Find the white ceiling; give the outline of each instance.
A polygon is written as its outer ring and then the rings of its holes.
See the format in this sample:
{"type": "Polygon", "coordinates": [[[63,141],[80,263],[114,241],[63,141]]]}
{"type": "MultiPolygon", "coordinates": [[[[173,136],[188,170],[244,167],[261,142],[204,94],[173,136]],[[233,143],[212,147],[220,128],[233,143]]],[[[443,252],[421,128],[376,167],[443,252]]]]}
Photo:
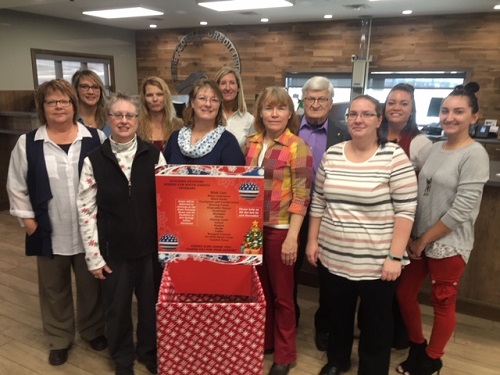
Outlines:
{"type": "Polygon", "coordinates": [[[412,16],[498,12],[493,10],[493,5],[500,4],[500,0],[381,0],[377,1],[361,0],[295,0],[295,6],[287,8],[238,12],[217,12],[196,5],[198,0],[12,0],[0,0],[0,10],[4,8],[24,12],[88,22],[134,30],[148,29],[150,24],[157,24],[158,28],[187,28],[200,27],[199,21],[208,21],[208,26],[241,25],[260,24],[260,18],[269,18],[269,23],[300,22],[318,21],[323,22],[331,22],[342,19],[353,19],[370,16],[374,18],[387,17],[404,17],[401,12],[408,9],[414,10],[412,16]],[[152,17],[106,20],[83,15],[82,11],[141,6],[164,12],[163,16],[152,17]],[[333,14],[333,20],[322,19],[324,14],[333,14]]]}

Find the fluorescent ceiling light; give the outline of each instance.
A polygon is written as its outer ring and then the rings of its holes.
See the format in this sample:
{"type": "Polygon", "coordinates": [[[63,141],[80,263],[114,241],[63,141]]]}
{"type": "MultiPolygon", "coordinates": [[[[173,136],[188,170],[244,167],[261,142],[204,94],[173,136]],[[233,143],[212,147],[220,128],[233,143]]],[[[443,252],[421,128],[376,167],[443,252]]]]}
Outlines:
{"type": "Polygon", "coordinates": [[[135,7],[133,8],[111,9],[107,10],[93,11],[87,11],[83,12],[83,14],[91,16],[109,19],[138,17],[151,16],[163,15],[164,13],[145,8],[139,7],[135,7]]]}
{"type": "Polygon", "coordinates": [[[496,10],[500,10],[500,3],[499,5],[495,5],[494,8],[496,10]]]}
{"type": "Polygon", "coordinates": [[[214,10],[219,11],[234,11],[239,10],[262,9],[269,8],[288,7],[293,6],[293,0],[229,0],[227,1],[198,2],[198,5],[214,10]]]}
{"type": "Polygon", "coordinates": [[[407,15],[412,14],[412,10],[405,10],[401,12],[403,13],[401,14],[407,15]]]}

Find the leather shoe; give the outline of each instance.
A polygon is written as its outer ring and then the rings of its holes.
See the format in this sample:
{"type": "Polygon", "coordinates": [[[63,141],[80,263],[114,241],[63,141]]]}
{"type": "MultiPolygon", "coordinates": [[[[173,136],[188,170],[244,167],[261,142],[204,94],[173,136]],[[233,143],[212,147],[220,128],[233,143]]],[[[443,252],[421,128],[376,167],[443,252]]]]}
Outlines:
{"type": "Polygon", "coordinates": [[[89,341],[90,346],[93,350],[97,351],[101,351],[107,348],[108,346],[106,337],[102,335],[99,336],[89,341]]]}
{"type": "Polygon", "coordinates": [[[49,363],[54,366],[58,366],[63,364],[67,361],[68,355],[68,348],[64,348],[66,349],[62,349],[50,350],[49,357],[49,363]]]}
{"type": "Polygon", "coordinates": [[[315,342],[316,346],[319,351],[326,351],[328,347],[328,345],[329,333],[320,331],[317,330],[315,334],[315,342]]]}
{"type": "Polygon", "coordinates": [[[115,375],[134,375],[134,370],[133,366],[129,366],[131,367],[123,368],[116,368],[115,371],[115,375]]]}
{"type": "Polygon", "coordinates": [[[319,375],[340,375],[344,372],[346,372],[349,370],[350,366],[350,364],[346,367],[342,369],[333,365],[327,364],[321,369],[321,370],[319,375]]]}
{"type": "Polygon", "coordinates": [[[143,364],[144,364],[148,371],[152,374],[157,374],[157,360],[155,359],[149,359],[145,360],[139,359],[139,362],[143,364]]]}
{"type": "Polygon", "coordinates": [[[274,352],[274,348],[269,348],[271,349],[265,349],[264,352],[265,355],[273,354],[274,352]]]}
{"type": "Polygon", "coordinates": [[[290,369],[290,365],[280,365],[282,364],[273,363],[273,364],[269,372],[269,375],[288,375],[290,369]]]}

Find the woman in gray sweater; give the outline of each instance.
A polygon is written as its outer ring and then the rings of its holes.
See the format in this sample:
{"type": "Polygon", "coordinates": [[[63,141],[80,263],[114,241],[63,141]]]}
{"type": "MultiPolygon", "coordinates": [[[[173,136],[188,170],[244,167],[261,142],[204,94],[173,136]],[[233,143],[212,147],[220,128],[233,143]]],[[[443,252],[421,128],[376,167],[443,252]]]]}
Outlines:
{"type": "Polygon", "coordinates": [[[447,136],[447,140],[435,143],[432,147],[428,158],[419,174],[418,205],[412,236],[413,240],[407,249],[412,262],[402,273],[397,291],[397,295],[404,321],[407,327],[411,344],[408,359],[398,366],[397,372],[415,375],[430,375],[441,369],[444,349],[454,330],[456,321],[455,311],[457,291],[460,279],[473,247],[474,237],[474,223],[478,215],[482,196],[483,187],[489,177],[489,159],[484,147],[474,141],[469,134],[469,126],[478,120],[478,101],[475,94],[479,89],[479,84],[472,82],[465,85],[457,86],[443,102],[440,111],[440,124],[447,136]],[[417,297],[419,289],[427,274],[430,274],[432,302],[434,313],[434,324],[428,345],[422,331],[421,315],[417,297]]]}

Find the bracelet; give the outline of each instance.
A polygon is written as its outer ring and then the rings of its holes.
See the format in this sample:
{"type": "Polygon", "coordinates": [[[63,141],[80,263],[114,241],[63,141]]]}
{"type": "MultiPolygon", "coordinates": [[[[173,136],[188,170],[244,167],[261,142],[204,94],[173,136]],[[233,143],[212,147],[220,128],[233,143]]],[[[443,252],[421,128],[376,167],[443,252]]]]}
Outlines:
{"type": "Polygon", "coordinates": [[[397,257],[395,256],[390,253],[388,254],[388,258],[395,261],[400,261],[401,263],[402,259],[403,258],[397,257]]]}

